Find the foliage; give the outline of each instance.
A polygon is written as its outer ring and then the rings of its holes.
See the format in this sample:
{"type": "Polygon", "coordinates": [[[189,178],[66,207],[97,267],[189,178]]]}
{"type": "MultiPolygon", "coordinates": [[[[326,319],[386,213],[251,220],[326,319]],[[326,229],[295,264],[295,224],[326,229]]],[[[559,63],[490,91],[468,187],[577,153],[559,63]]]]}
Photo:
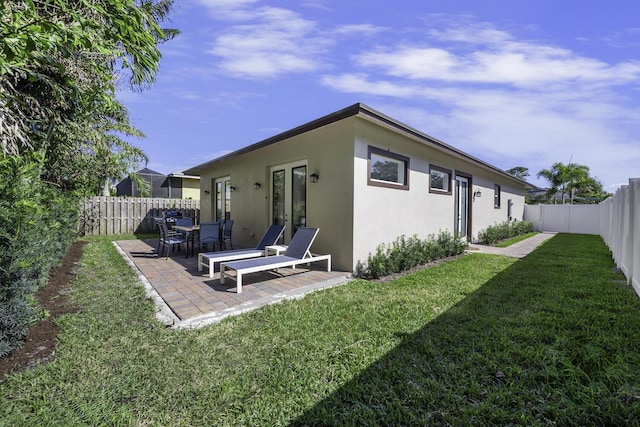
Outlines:
{"type": "Polygon", "coordinates": [[[381,284],[360,280],[226,319],[219,323],[197,329],[169,330],[154,319],[155,310],[134,273],[107,239],[89,239],[70,295],[83,311],[56,319],[61,331],[54,361],[0,380],[0,424],[14,426],[67,425],[223,426],[374,425],[635,426],[640,415],[640,302],[621,274],[615,272],[609,251],[598,236],[558,235],[523,259],[476,253],[381,284]]]}
{"type": "Polygon", "coordinates": [[[63,195],[60,191],[49,186],[39,179],[43,163],[41,157],[25,158],[9,156],[0,160],[0,247],[0,329],[0,357],[18,346],[27,333],[34,313],[34,305],[29,302],[33,292],[45,283],[50,269],[66,251],[75,237],[78,207],[76,199],[63,195]]]}
{"type": "Polygon", "coordinates": [[[173,0],[111,0],[107,2],[91,0],[0,0],[3,12],[0,21],[0,36],[5,42],[0,50],[0,136],[2,153],[6,155],[20,155],[37,151],[45,156],[43,175],[45,179],[65,189],[86,195],[100,192],[106,179],[122,177],[146,160],[142,152],[123,141],[118,135],[143,136],[131,126],[126,109],[115,97],[119,71],[128,70],[131,88],[142,88],[154,82],[160,59],[157,43],[176,35],[176,30],[165,31],[158,25],[169,13],[173,0]]]}
{"type": "Polygon", "coordinates": [[[431,235],[426,240],[421,240],[415,235],[409,238],[402,236],[389,245],[382,244],[377,247],[375,255],[370,253],[366,263],[358,262],[355,273],[356,277],[376,279],[394,273],[405,271],[417,266],[439,259],[463,253],[468,246],[467,242],[457,237],[452,236],[449,232],[441,231],[437,236],[431,235]]]}
{"type": "Polygon", "coordinates": [[[533,224],[527,221],[506,221],[490,226],[478,233],[477,243],[493,245],[504,240],[529,233],[533,231],[533,224]]]}
{"type": "Polygon", "coordinates": [[[506,172],[515,177],[523,180],[530,176],[528,168],[521,166],[517,166],[506,170],[506,172]]]}
{"type": "Polygon", "coordinates": [[[545,178],[549,182],[551,186],[547,192],[547,200],[556,203],[559,194],[564,205],[565,201],[565,195],[569,197],[571,203],[578,200],[588,203],[597,203],[611,195],[606,193],[597,178],[591,177],[589,173],[589,167],[572,163],[565,165],[560,162],[556,162],[548,169],[542,169],[536,176],[545,178]]]}

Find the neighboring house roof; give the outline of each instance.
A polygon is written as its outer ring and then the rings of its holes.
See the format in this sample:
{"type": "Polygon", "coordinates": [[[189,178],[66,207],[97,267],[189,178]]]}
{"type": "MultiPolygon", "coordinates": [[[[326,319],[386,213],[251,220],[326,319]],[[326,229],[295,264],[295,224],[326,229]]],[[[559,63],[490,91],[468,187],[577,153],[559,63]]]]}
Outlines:
{"type": "Polygon", "coordinates": [[[136,172],[136,174],[143,175],[157,175],[164,176],[164,174],[154,171],[148,168],[144,168],[136,172]]]}
{"type": "Polygon", "coordinates": [[[192,179],[199,180],[200,178],[200,176],[194,175],[187,175],[181,172],[176,172],[168,174],[169,177],[172,177],[186,179],[192,179]]]}
{"type": "Polygon", "coordinates": [[[478,164],[484,168],[488,169],[516,182],[528,189],[536,187],[525,181],[515,177],[501,169],[460,150],[426,134],[408,126],[361,103],[357,103],[350,106],[264,140],[215,159],[205,162],[184,171],[185,174],[199,174],[201,170],[223,161],[279,142],[349,117],[358,115],[364,118],[382,123],[399,132],[413,136],[423,143],[437,148],[454,156],[468,160],[478,164]]]}

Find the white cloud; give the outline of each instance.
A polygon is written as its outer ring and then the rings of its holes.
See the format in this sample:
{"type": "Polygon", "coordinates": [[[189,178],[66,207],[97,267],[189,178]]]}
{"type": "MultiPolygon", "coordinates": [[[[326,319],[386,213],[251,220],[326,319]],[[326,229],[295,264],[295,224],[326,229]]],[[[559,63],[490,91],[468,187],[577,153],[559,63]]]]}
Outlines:
{"type": "Polygon", "coordinates": [[[612,64],[599,59],[579,54],[568,49],[539,42],[518,40],[509,33],[485,23],[469,23],[465,16],[465,25],[453,25],[449,20],[446,27],[428,30],[428,39],[416,37],[414,41],[376,47],[353,55],[350,71],[322,76],[321,83],[334,90],[380,100],[387,104],[383,111],[418,129],[476,156],[504,168],[522,165],[530,168],[531,182],[546,185],[534,175],[554,162],[574,162],[590,166],[592,175],[598,177],[608,187],[619,184],[621,174],[630,177],[638,174],[636,165],[640,163],[637,139],[640,129],[637,119],[639,110],[631,104],[629,89],[640,77],[640,62],[630,60],[612,64]]]}
{"type": "Polygon", "coordinates": [[[397,47],[393,46],[376,51],[363,53],[355,57],[360,67],[375,67],[390,75],[403,78],[465,83],[484,83],[522,87],[545,86],[551,83],[569,84],[579,82],[603,85],[625,84],[640,78],[640,62],[632,61],[611,65],[596,59],[579,56],[568,50],[549,46],[515,42],[506,42],[497,46],[486,46],[481,50],[458,53],[456,47],[406,46],[397,47]]]}
{"type": "Polygon", "coordinates": [[[337,27],[333,32],[338,35],[346,35],[367,36],[371,36],[387,30],[387,28],[383,27],[376,26],[371,24],[351,24],[337,27]]]}
{"type": "Polygon", "coordinates": [[[574,162],[590,166],[592,174],[610,186],[617,183],[621,170],[628,176],[638,175],[636,165],[640,163],[640,152],[635,141],[638,125],[632,125],[639,111],[630,111],[604,97],[598,98],[590,91],[571,93],[552,93],[527,90],[483,89],[464,87],[427,87],[416,83],[369,79],[364,75],[349,74],[338,76],[325,76],[322,83],[336,90],[370,96],[383,97],[388,100],[384,112],[434,137],[505,169],[519,164],[530,168],[531,182],[546,185],[534,176],[540,170],[558,161],[566,163],[572,158],[574,162]],[[402,106],[389,100],[402,99],[402,106]]]}
{"type": "Polygon", "coordinates": [[[288,73],[298,73],[315,71],[322,66],[318,56],[325,51],[328,40],[320,35],[315,22],[303,18],[300,14],[284,8],[257,6],[250,2],[221,2],[210,0],[199,0],[210,8],[215,18],[228,21],[231,25],[225,26],[216,35],[208,52],[219,59],[218,66],[220,70],[234,77],[247,78],[269,78],[288,73]]]}

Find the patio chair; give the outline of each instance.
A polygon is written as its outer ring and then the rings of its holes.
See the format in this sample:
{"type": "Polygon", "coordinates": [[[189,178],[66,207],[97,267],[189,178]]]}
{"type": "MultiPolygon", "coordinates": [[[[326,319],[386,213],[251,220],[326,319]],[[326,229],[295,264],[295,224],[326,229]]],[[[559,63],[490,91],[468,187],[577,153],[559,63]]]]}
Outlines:
{"type": "Polygon", "coordinates": [[[278,225],[272,224],[267,230],[255,249],[244,249],[216,252],[198,253],[198,271],[202,271],[204,266],[209,267],[209,277],[212,278],[215,272],[215,264],[220,262],[262,257],[266,246],[275,245],[285,229],[285,225],[278,225]]]}
{"type": "Polygon", "coordinates": [[[225,250],[226,248],[226,241],[229,241],[230,247],[233,251],[232,238],[232,229],[234,222],[234,220],[230,219],[224,221],[222,232],[222,244],[225,250]]]}
{"type": "Polygon", "coordinates": [[[265,271],[288,267],[294,267],[300,264],[306,264],[319,261],[327,261],[327,271],[331,271],[331,255],[314,255],[310,253],[310,248],[319,230],[318,228],[310,228],[302,227],[297,230],[288,247],[284,255],[278,256],[272,256],[238,261],[226,262],[220,263],[220,283],[223,285],[228,274],[227,270],[232,270],[236,271],[236,277],[237,293],[242,293],[242,283],[243,275],[252,273],[265,271]]]}
{"type": "Polygon", "coordinates": [[[212,246],[212,250],[215,251],[216,243],[222,250],[221,229],[221,221],[215,222],[204,222],[200,224],[199,236],[198,243],[200,249],[204,244],[205,250],[210,243],[212,246]]]}
{"type": "MultiPolygon", "coordinates": [[[[183,217],[179,218],[176,218],[174,224],[172,225],[177,226],[181,226],[192,227],[193,225],[193,219],[189,217],[183,217]]],[[[187,233],[183,232],[175,231],[180,234],[184,237],[187,238],[187,233]]]]}
{"type": "Polygon", "coordinates": [[[159,243],[157,252],[159,257],[161,257],[165,250],[166,247],[167,251],[167,255],[166,258],[167,260],[171,252],[173,246],[183,244],[185,245],[185,252],[188,256],[187,240],[183,237],[179,235],[172,234],[168,228],[166,221],[159,221],[158,224],[160,232],[159,243]]]}

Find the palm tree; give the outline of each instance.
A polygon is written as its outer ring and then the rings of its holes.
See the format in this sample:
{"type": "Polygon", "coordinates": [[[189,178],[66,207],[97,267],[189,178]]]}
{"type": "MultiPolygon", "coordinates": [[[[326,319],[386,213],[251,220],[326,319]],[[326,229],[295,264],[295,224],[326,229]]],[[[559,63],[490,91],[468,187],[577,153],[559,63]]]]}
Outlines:
{"type": "Polygon", "coordinates": [[[562,199],[562,203],[565,204],[565,194],[569,194],[571,203],[573,204],[573,200],[576,193],[593,179],[589,174],[589,169],[587,166],[570,163],[567,166],[560,162],[553,163],[550,169],[542,169],[536,176],[545,178],[552,185],[546,194],[553,198],[554,204],[556,203],[556,195],[560,192],[562,199]]]}

